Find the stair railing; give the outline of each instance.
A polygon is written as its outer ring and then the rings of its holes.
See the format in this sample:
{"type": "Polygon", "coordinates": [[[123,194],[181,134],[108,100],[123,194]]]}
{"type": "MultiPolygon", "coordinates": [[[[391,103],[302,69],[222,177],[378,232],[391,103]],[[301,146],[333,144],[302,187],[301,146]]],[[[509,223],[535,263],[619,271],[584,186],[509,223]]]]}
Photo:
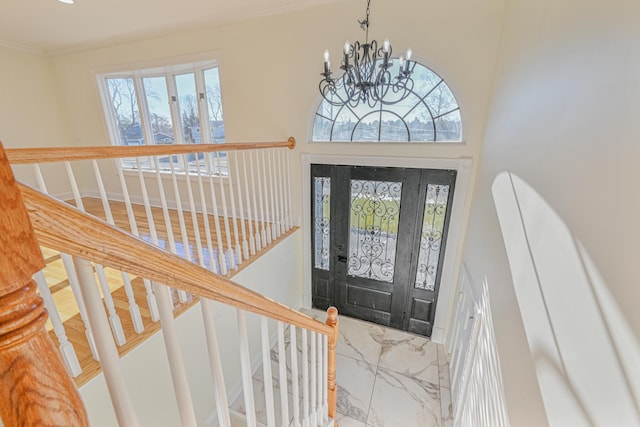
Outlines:
{"type": "MultiPolygon", "coordinates": [[[[219,426],[231,426],[230,416],[211,305],[212,300],[236,307],[240,334],[240,353],[247,426],[257,426],[251,380],[251,364],[247,338],[245,311],[261,315],[263,370],[267,408],[266,426],[275,426],[274,389],[271,361],[268,319],[277,321],[278,380],[281,396],[287,396],[287,366],[285,333],[288,329],[290,340],[291,383],[293,393],[292,408],[288,407],[288,398],[282,398],[280,412],[283,426],[314,426],[335,425],[337,391],[335,365],[335,351],[338,334],[337,310],[330,308],[326,324],[293,310],[174,254],[157,247],[114,226],[22,184],[12,189],[11,175],[3,152],[0,158],[2,206],[21,205],[16,194],[21,193],[40,245],[68,254],[72,262],[85,308],[116,415],[121,426],[138,426],[137,416],[128,398],[123,376],[118,363],[117,336],[110,325],[97,289],[94,272],[98,270],[92,263],[146,279],[152,284],[152,290],[158,301],[159,315],[170,361],[170,368],[182,424],[186,426],[195,425],[195,417],[174,328],[169,286],[180,291],[201,297],[211,370],[214,377],[216,407],[219,426]],[[297,353],[298,331],[302,341],[302,359],[297,353]],[[302,405],[298,404],[300,384],[302,389],[302,405]],[[302,383],[297,375],[298,367],[302,374],[302,383]]],[[[28,283],[31,276],[44,264],[40,261],[28,263],[23,257],[14,257],[15,261],[0,261],[0,299],[14,298],[15,283],[28,283]],[[14,277],[10,271],[18,271],[22,274],[14,277]]],[[[73,406],[76,417],[61,421],[59,425],[86,425],[86,417],[69,376],[55,381],[62,389],[56,397],[73,406]]],[[[17,413],[16,418],[8,418],[13,401],[24,401],[26,390],[3,385],[0,406],[0,414],[7,425],[23,425],[25,413],[17,413]],[[18,396],[5,396],[5,390],[17,390],[18,396]]],[[[7,243],[28,234],[15,226],[16,220],[4,208],[0,216],[3,248],[12,247],[7,243]]],[[[48,360],[27,368],[38,379],[42,370],[64,372],[61,364],[52,370],[52,362],[48,360]]],[[[51,354],[52,345],[39,322],[34,329],[39,340],[46,341],[51,354]]],[[[0,314],[9,312],[12,320],[19,314],[8,310],[16,304],[2,304],[0,314]]],[[[6,336],[4,322],[0,322],[0,346],[6,336]]],[[[0,372],[8,370],[7,358],[2,357],[0,372]]],[[[39,253],[32,240],[30,259],[39,253]]],[[[15,381],[11,376],[4,376],[1,381],[15,381]]],[[[30,348],[24,348],[19,355],[30,352],[30,348]]],[[[45,408],[40,413],[50,415],[45,408]]],[[[25,222],[24,213],[19,220],[25,222]]],[[[34,293],[32,285],[29,292],[34,293]]]]}
{"type": "MultiPolygon", "coordinates": [[[[295,138],[286,141],[259,143],[192,144],[173,145],[29,148],[6,150],[10,163],[21,171],[42,193],[50,194],[110,223],[209,270],[224,275],[232,275],[271,245],[286,237],[295,229],[292,212],[290,158],[287,152],[295,147],[295,138]]],[[[63,359],[71,374],[85,382],[90,376],[82,375],[83,367],[65,333],[65,327],[57,313],[45,276],[39,273],[35,278],[41,294],[47,305],[63,359]]],[[[82,321],[86,338],[94,360],[98,360],[95,341],[72,258],[62,251],[60,257],[82,321]]],[[[120,348],[127,344],[123,323],[110,290],[109,272],[100,264],[95,264],[95,269],[108,314],[109,325],[120,348]]],[[[136,333],[144,334],[145,327],[130,275],[121,271],[121,279],[126,296],[130,320],[136,333]]],[[[152,322],[158,322],[161,314],[151,280],[144,278],[145,298],[152,322]]],[[[177,300],[169,302],[177,312],[194,300],[187,292],[177,289],[177,300]]]]}

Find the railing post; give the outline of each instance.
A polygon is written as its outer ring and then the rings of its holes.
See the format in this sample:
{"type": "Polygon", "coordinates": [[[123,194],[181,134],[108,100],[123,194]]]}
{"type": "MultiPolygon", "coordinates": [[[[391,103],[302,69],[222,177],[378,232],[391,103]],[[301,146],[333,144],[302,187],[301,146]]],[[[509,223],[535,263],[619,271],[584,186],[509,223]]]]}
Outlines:
{"type": "Polygon", "coordinates": [[[75,386],[44,327],[47,317],[43,302],[36,292],[36,286],[32,279],[32,275],[43,268],[45,264],[20,193],[4,150],[0,143],[0,243],[0,334],[0,417],[5,426],[32,425],[54,425],[87,426],[88,422],[82,402],[75,386]]]}
{"type": "Polygon", "coordinates": [[[338,427],[336,420],[337,390],[336,375],[336,349],[339,333],[339,327],[338,312],[335,307],[329,307],[327,311],[327,319],[326,324],[333,328],[333,334],[328,337],[328,373],[327,377],[328,397],[328,416],[334,420],[334,426],[338,427]]]}

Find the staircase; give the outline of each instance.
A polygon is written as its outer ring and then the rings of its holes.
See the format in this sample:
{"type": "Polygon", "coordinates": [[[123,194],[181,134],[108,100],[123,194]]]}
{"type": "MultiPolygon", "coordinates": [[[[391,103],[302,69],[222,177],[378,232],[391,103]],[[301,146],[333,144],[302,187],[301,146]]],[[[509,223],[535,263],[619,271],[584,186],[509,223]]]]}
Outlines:
{"type": "Polygon", "coordinates": [[[0,242],[5,251],[0,262],[0,415],[6,425],[89,425],[71,376],[77,379],[98,368],[88,368],[85,359],[98,359],[119,426],[140,426],[119,358],[135,345],[137,337],[161,330],[180,422],[185,427],[199,424],[174,318],[199,300],[207,346],[207,358],[214,388],[210,425],[335,426],[337,313],[331,308],[325,324],[232,282],[230,277],[295,231],[292,221],[287,148],[293,148],[295,140],[280,143],[128,147],[103,147],[64,149],[0,150],[0,197],[3,211],[0,217],[0,242]],[[225,376],[217,333],[228,326],[215,321],[213,300],[235,311],[239,341],[236,359],[240,361],[242,415],[228,397],[234,386],[225,376]],[[9,164],[32,164],[38,190],[14,182],[9,164]],[[78,313],[67,316],[57,308],[55,294],[70,288],[78,313]],[[60,177],[53,164],[67,175],[68,191],[55,189],[61,201],[47,195],[48,188],[59,182],[44,177],[48,171],[60,177]],[[41,273],[45,264],[41,244],[50,264],[59,263],[66,277],[51,285],[52,272],[41,273]],[[253,389],[254,358],[262,358],[264,391],[253,389]],[[247,311],[259,317],[259,332],[247,328],[247,311]],[[45,303],[51,315],[51,333],[44,332],[45,303]],[[265,414],[256,413],[256,401],[265,400],[265,414]],[[299,336],[303,346],[288,347],[288,341],[297,343],[299,336]],[[94,187],[83,181],[93,174],[94,187]],[[230,172],[223,177],[222,160],[230,172]],[[55,355],[56,340],[62,361],[55,355]],[[272,363],[272,354],[277,354],[277,363],[272,363]],[[117,178],[103,181],[103,175],[117,178]]]}

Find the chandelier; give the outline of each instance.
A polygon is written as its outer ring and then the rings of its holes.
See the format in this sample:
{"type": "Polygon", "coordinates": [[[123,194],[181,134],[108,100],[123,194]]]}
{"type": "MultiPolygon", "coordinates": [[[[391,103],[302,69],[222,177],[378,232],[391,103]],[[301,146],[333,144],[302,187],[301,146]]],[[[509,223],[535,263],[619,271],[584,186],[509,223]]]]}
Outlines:
{"type": "Polygon", "coordinates": [[[405,56],[400,57],[397,71],[392,76],[392,68],[394,64],[392,57],[392,47],[389,40],[385,39],[380,48],[376,39],[369,42],[370,6],[371,0],[368,0],[365,20],[358,21],[365,34],[365,42],[361,44],[358,40],[352,44],[347,40],[344,46],[342,63],[340,67],[344,72],[337,80],[332,77],[331,66],[328,49],[324,53],[324,70],[321,74],[324,78],[320,81],[319,88],[321,94],[326,101],[332,105],[339,106],[349,105],[355,107],[361,103],[374,107],[378,103],[389,105],[397,103],[403,100],[411,93],[414,83],[411,75],[415,66],[415,61],[411,61],[412,51],[408,49],[405,56]]]}

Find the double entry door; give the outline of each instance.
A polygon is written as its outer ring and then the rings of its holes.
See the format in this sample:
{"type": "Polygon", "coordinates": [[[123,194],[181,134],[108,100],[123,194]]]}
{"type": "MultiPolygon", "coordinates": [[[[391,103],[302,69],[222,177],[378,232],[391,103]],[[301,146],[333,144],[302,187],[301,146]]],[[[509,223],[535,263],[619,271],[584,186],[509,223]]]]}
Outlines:
{"type": "Polygon", "coordinates": [[[341,314],[428,336],[432,331],[455,181],[456,172],[449,170],[435,170],[327,165],[311,165],[312,207],[312,301],[315,308],[325,309],[334,304],[341,314]]]}

